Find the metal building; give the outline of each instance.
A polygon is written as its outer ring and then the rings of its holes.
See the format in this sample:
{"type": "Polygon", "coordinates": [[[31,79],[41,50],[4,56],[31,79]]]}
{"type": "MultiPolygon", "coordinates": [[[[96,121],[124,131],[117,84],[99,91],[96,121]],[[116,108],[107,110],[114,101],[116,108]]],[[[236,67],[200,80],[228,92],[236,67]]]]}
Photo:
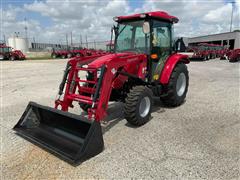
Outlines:
{"type": "Polygon", "coordinates": [[[188,46],[191,45],[195,45],[199,43],[210,43],[222,45],[229,47],[229,49],[239,49],[240,47],[240,31],[236,31],[234,32],[230,32],[217,34],[202,36],[190,38],[188,38],[188,46]]]}

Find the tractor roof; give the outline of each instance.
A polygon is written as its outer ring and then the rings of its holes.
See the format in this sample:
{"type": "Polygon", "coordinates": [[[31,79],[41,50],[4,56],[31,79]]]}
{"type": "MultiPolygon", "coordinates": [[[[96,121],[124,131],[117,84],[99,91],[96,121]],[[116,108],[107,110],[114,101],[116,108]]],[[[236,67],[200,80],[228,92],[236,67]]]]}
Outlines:
{"type": "Polygon", "coordinates": [[[149,12],[136,14],[125,16],[119,16],[114,18],[115,21],[119,22],[127,20],[141,19],[145,19],[147,17],[154,18],[156,19],[168,21],[172,23],[176,23],[180,20],[177,17],[169,15],[169,14],[163,11],[156,11],[152,12],[149,12]]]}

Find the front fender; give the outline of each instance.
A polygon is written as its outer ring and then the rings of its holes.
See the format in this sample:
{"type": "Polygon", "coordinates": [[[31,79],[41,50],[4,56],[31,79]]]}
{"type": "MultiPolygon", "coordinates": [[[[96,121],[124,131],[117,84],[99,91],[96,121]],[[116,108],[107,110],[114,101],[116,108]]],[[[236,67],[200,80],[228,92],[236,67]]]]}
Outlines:
{"type": "Polygon", "coordinates": [[[168,84],[169,80],[173,70],[175,67],[177,63],[182,62],[186,64],[189,64],[190,62],[188,58],[189,58],[188,55],[180,54],[174,54],[170,56],[169,56],[165,64],[160,77],[160,83],[163,84],[168,84]]]}

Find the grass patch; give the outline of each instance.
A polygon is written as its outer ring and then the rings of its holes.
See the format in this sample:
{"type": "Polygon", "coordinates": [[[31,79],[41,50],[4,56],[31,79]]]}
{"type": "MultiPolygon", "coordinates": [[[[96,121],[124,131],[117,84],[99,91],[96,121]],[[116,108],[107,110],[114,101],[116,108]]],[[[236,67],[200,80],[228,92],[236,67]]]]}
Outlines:
{"type": "Polygon", "coordinates": [[[27,57],[26,60],[45,60],[54,59],[50,56],[42,56],[38,57],[27,57]]]}

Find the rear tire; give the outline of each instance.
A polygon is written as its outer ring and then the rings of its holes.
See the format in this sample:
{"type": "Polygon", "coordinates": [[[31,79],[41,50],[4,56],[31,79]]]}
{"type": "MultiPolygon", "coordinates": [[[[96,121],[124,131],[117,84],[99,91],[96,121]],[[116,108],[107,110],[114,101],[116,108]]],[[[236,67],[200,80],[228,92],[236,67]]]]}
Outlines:
{"type": "Polygon", "coordinates": [[[187,93],[188,89],[189,79],[187,67],[185,64],[181,63],[180,63],[178,64],[177,64],[173,71],[169,80],[169,81],[168,85],[164,87],[164,90],[165,92],[163,97],[161,97],[162,102],[166,105],[171,107],[175,107],[180,105],[183,103],[187,93]]]}
{"type": "Polygon", "coordinates": [[[9,60],[10,59],[12,61],[16,60],[15,59],[15,57],[14,56],[10,56],[9,60]]]}
{"type": "Polygon", "coordinates": [[[152,92],[148,87],[144,86],[136,86],[132,88],[128,94],[125,100],[124,111],[125,117],[127,121],[131,124],[135,126],[140,126],[148,122],[151,116],[153,98],[152,97],[152,92]]]}

